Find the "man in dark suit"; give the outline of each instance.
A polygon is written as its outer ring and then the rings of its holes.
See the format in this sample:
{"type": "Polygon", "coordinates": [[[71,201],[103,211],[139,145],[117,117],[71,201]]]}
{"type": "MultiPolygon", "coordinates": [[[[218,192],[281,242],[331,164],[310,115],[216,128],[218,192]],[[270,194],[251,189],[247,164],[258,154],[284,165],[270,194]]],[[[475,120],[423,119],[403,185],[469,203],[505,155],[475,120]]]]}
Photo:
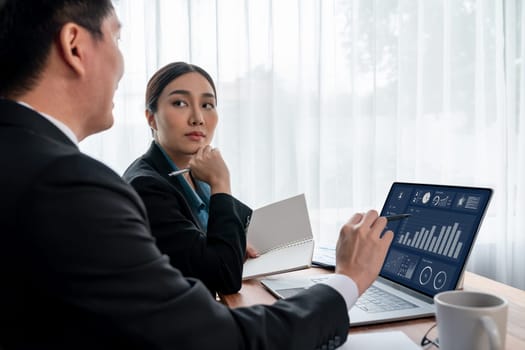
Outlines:
{"type": "Polygon", "coordinates": [[[132,188],[106,166],[78,151],[77,142],[112,125],[112,98],[123,71],[123,61],[118,46],[120,25],[109,0],[9,0],[0,2],[0,148],[0,218],[2,226],[0,233],[0,346],[6,349],[301,349],[334,348],[346,339],[348,328],[347,310],[376,277],[392,238],[391,232],[379,237],[387,222],[373,211],[356,215],[342,228],[338,242],[336,275],[329,282],[317,285],[294,297],[271,305],[231,310],[214,300],[201,282],[183,277],[158,250],[150,233],[144,206],[132,188]]]}

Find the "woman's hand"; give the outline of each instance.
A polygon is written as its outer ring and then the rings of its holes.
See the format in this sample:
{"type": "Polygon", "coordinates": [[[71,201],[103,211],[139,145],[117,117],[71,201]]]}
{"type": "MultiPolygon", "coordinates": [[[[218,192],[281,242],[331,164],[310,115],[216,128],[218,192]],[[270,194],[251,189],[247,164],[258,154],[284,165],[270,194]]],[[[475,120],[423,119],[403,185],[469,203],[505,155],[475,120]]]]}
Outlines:
{"type": "Polygon", "coordinates": [[[250,258],[255,258],[259,256],[258,253],[254,247],[249,243],[247,243],[246,250],[245,261],[250,258]]]}
{"type": "Polygon", "coordinates": [[[220,152],[217,148],[212,148],[209,144],[199,149],[195,155],[192,158],[188,164],[194,177],[209,184],[210,185],[212,194],[219,193],[224,193],[231,194],[230,177],[228,168],[220,152]]]}

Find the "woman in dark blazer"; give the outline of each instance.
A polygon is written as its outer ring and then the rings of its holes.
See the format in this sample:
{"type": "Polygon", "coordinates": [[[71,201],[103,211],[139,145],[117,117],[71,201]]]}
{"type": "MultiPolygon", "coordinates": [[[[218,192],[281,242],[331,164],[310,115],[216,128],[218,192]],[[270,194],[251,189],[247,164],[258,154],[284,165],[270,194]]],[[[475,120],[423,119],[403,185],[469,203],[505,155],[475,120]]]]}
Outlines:
{"type": "Polygon", "coordinates": [[[219,151],[210,146],[218,120],[216,105],[216,92],[213,80],[202,68],[183,62],[175,62],[167,65],[155,73],[148,83],[146,94],[146,117],[154,138],[148,151],[129,166],[122,177],[135,188],[145,203],[153,234],[161,251],[169,256],[172,265],[182,271],[185,276],[200,278],[211,291],[225,294],[237,292],[240,288],[242,280],[242,267],[246,256],[255,258],[256,254],[251,248],[246,252],[246,229],[251,213],[250,208],[231,196],[229,171],[219,151]],[[171,172],[190,168],[191,172],[170,176],[171,172]]]}

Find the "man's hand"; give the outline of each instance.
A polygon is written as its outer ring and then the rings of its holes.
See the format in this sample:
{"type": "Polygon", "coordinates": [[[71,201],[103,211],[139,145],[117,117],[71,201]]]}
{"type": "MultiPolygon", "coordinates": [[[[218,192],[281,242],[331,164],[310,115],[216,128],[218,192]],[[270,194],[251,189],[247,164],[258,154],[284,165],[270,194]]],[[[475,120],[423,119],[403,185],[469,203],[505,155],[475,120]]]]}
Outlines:
{"type": "Polygon", "coordinates": [[[382,266],[388,249],[393,239],[393,231],[387,231],[381,238],[380,235],[388,221],[383,217],[379,217],[376,211],[372,210],[364,214],[355,214],[341,229],[336,248],[336,267],[335,272],[346,275],[354,280],[357,285],[360,296],[368,288],[377,277],[382,266]]]}

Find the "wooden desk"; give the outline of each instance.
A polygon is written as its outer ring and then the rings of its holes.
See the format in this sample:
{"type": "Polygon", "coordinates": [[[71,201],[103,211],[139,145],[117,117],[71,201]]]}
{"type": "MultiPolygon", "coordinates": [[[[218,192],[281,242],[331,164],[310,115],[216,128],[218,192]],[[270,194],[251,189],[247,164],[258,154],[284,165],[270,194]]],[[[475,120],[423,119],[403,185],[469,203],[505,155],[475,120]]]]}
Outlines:
{"type": "MultiPolygon", "coordinates": [[[[464,278],[464,289],[483,291],[499,295],[507,299],[509,303],[509,312],[507,329],[506,350],[521,350],[525,349],[525,291],[508,286],[470,272],[466,272],[464,278]]],[[[248,306],[256,304],[270,304],[274,303],[276,299],[260,284],[259,280],[256,279],[244,282],[239,293],[221,296],[221,301],[225,304],[231,307],[237,307],[248,306]]],[[[352,334],[366,332],[398,330],[403,332],[409,336],[412,340],[418,344],[424,334],[435,321],[434,317],[430,317],[421,319],[406,321],[401,321],[378,325],[351,327],[348,333],[352,334]]],[[[294,276],[309,275],[323,273],[327,273],[325,270],[313,268],[311,269],[303,270],[281,275],[284,276],[294,276]]]]}

